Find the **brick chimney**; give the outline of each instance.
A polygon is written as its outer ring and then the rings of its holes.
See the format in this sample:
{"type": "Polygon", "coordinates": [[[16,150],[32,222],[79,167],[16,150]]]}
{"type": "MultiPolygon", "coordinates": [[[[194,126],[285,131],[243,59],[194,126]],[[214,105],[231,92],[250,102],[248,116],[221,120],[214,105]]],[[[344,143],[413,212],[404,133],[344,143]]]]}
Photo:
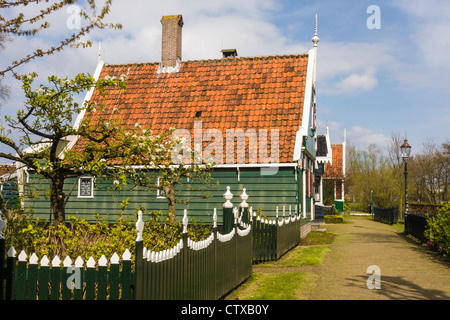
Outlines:
{"type": "Polygon", "coordinates": [[[163,16],[161,20],[162,28],[162,58],[160,68],[162,72],[171,72],[178,71],[179,67],[181,63],[182,53],[182,34],[183,20],[182,15],[171,15],[169,16],[163,16]]]}

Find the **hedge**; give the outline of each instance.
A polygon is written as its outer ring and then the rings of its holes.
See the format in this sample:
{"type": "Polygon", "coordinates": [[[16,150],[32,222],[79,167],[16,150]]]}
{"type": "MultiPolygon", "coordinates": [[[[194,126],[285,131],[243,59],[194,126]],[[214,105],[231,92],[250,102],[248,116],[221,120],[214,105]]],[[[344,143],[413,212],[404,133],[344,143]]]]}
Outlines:
{"type": "Polygon", "coordinates": [[[325,223],[343,223],[343,217],[339,215],[327,215],[323,217],[325,218],[325,223]]]}

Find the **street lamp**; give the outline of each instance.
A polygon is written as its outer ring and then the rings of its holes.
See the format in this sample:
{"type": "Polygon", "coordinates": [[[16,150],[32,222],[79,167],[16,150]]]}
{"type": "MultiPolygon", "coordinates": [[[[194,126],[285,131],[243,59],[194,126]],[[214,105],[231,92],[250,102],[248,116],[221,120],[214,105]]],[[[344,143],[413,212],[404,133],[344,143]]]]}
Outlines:
{"type": "Polygon", "coordinates": [[[404,170],[405,180],[405,212],[404,216],[405,222],[405,231],[407,231],[407,224],[406,219],[407,221],[408,207],[407,187],[407,161],[410,157],[411,150],[411,146],[408,144],[407,139],[405,139],[403,145],[400,146],[401,152],[402,157],[404,161],[404,165],[405,171],[404,170]]]}

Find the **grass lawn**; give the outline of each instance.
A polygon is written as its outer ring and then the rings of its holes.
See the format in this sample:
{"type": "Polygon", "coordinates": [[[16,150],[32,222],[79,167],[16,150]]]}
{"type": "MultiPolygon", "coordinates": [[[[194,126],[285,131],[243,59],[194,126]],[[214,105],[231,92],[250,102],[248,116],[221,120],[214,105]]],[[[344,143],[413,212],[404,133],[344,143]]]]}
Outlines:
{"type": "Polygon", "coordinates": [[[253,273],[251,277],[239,287],[227,296],[225,300],[303,300],[307,299],[314,288],[316,281],[317,275],[312,268],[319,266],[322,262],[324,257],[331,250],[329,245],[333,242],[335,235],[328,232],[316,232],[312,231],[300,243],[300,244],[282,257],[278,261],[262,263],[253,266],[253,273]]]}

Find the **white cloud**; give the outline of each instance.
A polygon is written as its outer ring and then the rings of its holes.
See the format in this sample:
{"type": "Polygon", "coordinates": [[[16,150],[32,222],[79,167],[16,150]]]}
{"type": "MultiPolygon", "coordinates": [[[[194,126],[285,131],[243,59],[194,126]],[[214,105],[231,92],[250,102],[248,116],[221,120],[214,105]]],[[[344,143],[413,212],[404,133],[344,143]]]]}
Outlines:
{"type": "Polygon", "coordinates": [[[396,59],[389,53],[389,47],[384,44],[378,43],[334,42],[334,43],[328,42],[318,47],[318,81],[320,84],[321,92],[327,94],[337,94],[358,93],[368,91],[373,89],[378,85],[377,73],[380,71],[389,72],[390,67],[396,63],[396,59]]]}
{"type": "Polygon", "coordinates": [[[388,146],[390,139],[383,134],[368,128],[364,128],[360,126],[356,125],[350,128],[347,132],[347,137],[349,141],[353,144],[360,147],[366,147],[371,144],[374,144],[381,149],[385,149],[388,146]]]}
{"type": "Polygon", "coordinates": [[[365,69],[363,74],[354,73],[348,76],[341,81],[336,85],[336,89],[341,93],[361,92],[368,91],[376,87],[378,82],[376,77],[375,68],[369,67],[365,69]]]}

